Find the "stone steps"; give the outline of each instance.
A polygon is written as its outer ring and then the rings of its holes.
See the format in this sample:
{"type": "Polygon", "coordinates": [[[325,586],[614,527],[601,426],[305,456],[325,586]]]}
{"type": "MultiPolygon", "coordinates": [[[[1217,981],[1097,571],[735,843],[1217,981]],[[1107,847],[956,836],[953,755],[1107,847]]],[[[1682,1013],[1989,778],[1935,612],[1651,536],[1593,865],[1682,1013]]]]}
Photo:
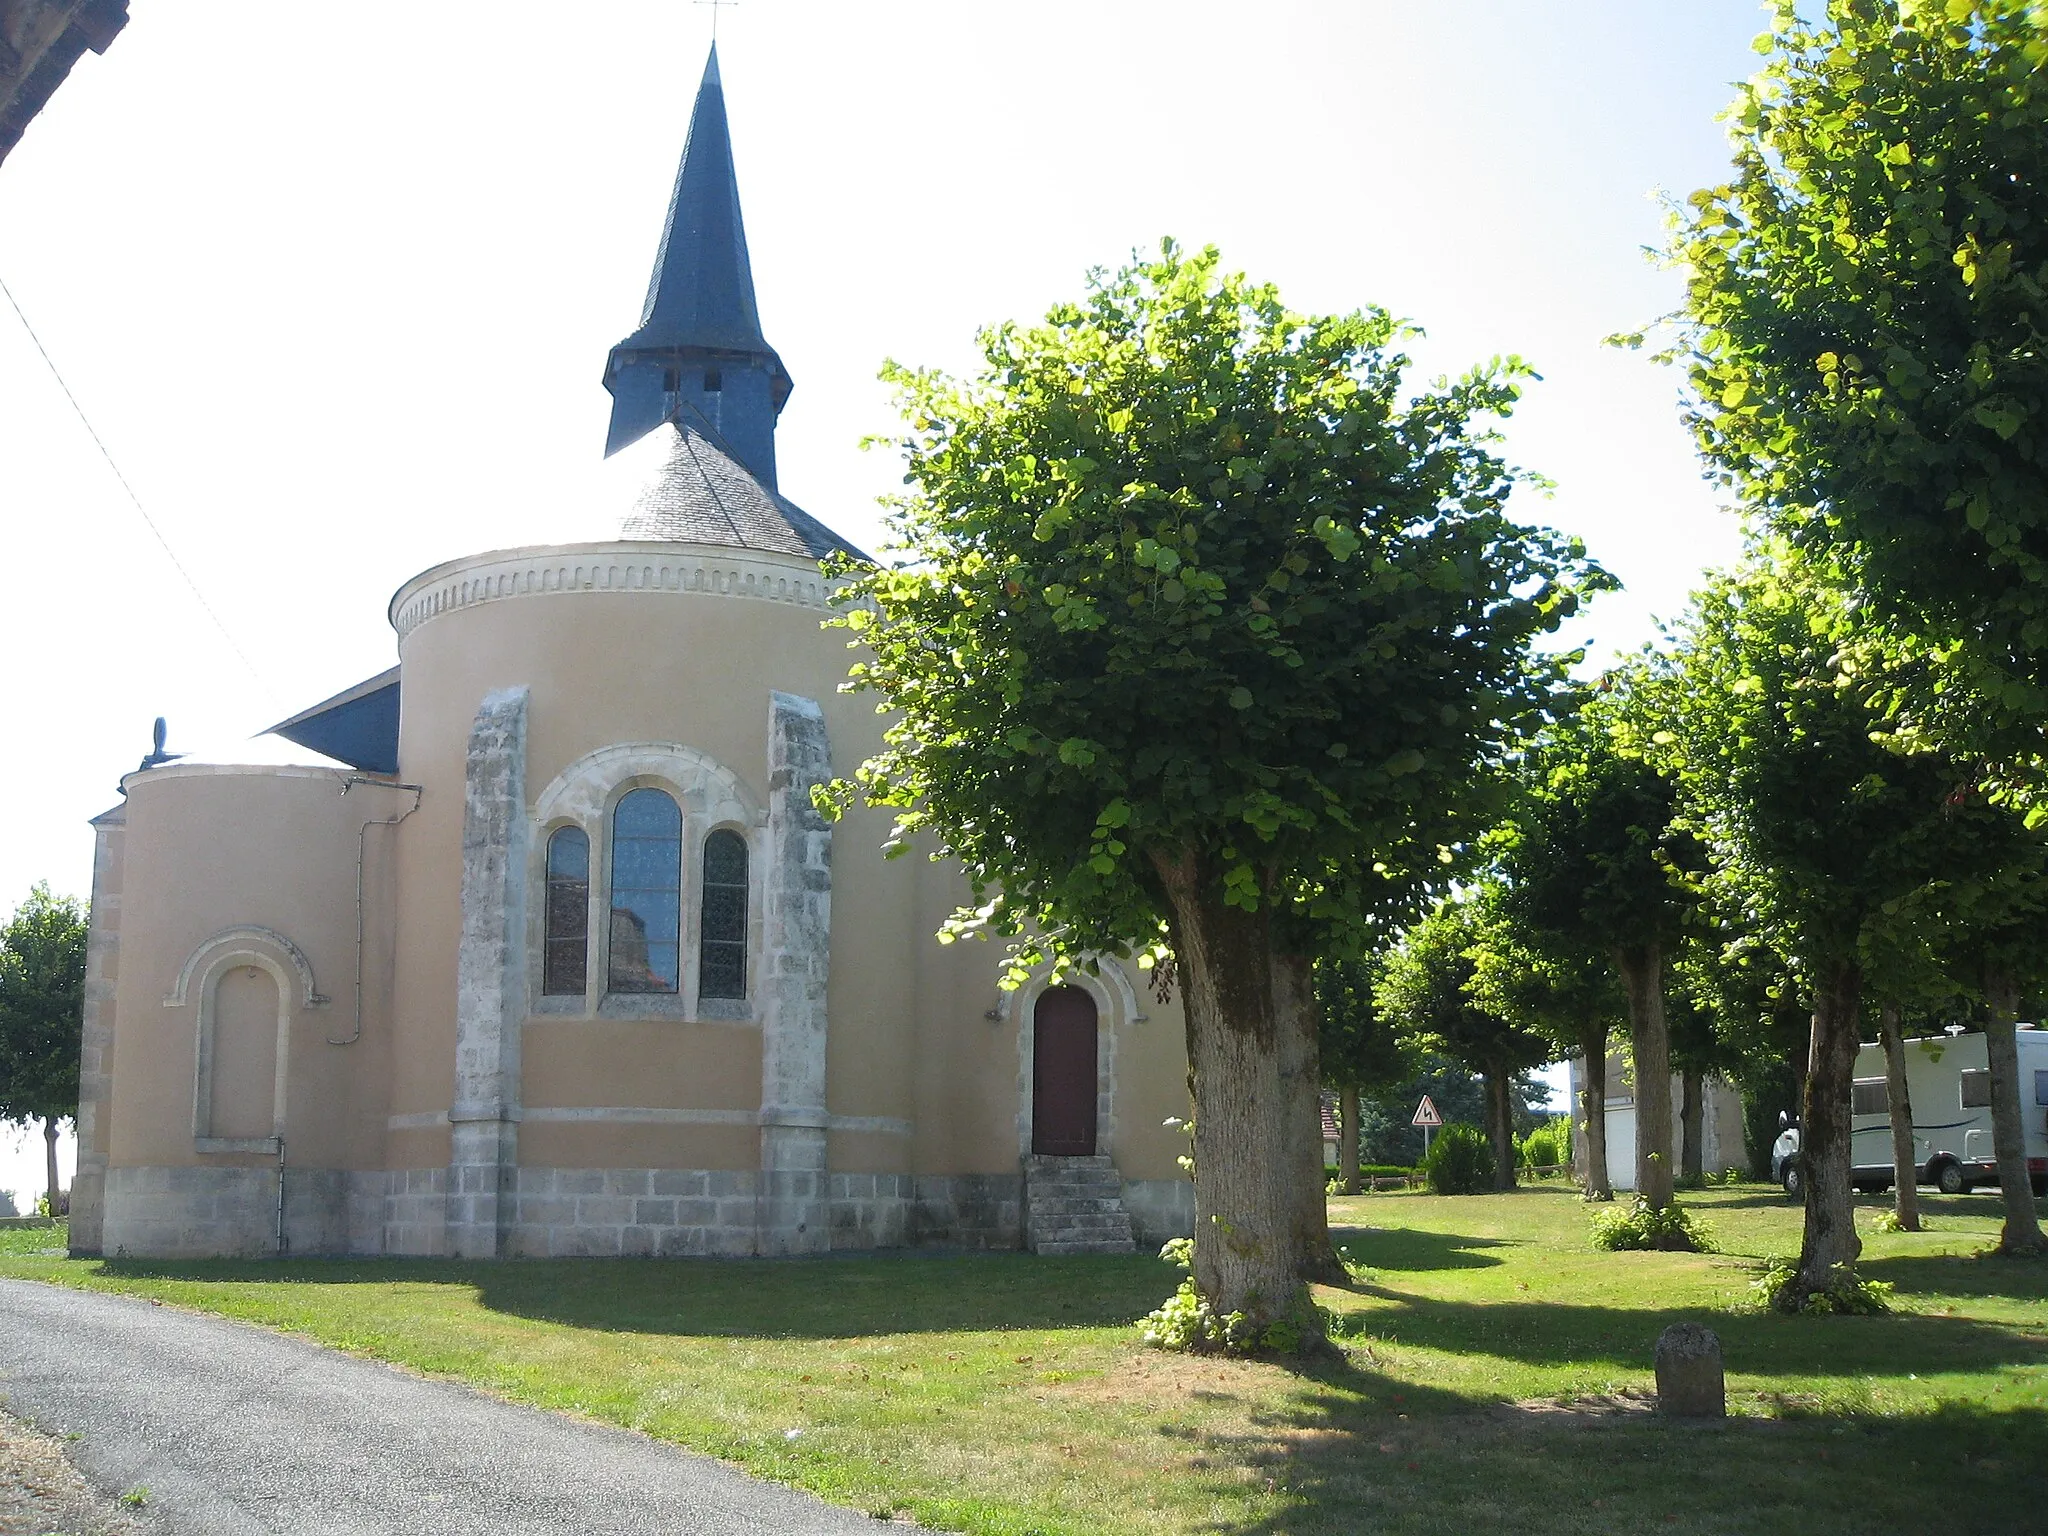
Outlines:
{"type": "Polygon", "coordinates": [[[1122,1178],[1106,1156],[1086,1157],[1033,1157],[1026,1159],[1025,1180],[1027,1243],[1032,1252],[1049,1255],[1122,1253],[1135,1251],[1130,1216],[1121,1203],[1122,1178]]]}

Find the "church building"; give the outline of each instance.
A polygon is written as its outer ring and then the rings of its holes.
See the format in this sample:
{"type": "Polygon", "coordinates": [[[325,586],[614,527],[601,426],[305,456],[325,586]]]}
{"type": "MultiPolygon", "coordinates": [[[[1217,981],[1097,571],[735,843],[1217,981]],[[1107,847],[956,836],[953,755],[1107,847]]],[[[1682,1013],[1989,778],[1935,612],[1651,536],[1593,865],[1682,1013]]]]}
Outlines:
{"type": "Polygon", "coordinates": [[[1188,1114],[1182,1017],[1116,960],[1066,986],[998,990],[996,949],[932,937],[968,889],[952,864],[882,855],[889,814],[859,808],[828,824],[809,793],[881,747],[873,698],[840,693],[850,658],[821,559],[860,553],[777,491],[774,432],[792,382],[757,313],[715,49],[703,77],[641,321],[605,364],[618,498],[607,538],[479,553],[422,571],[390,600],[398,665],[274,728],[329,765],[253,766],[150,759],[122,782],[123,804],[96,819],[73,1251],[111,1255],[784,1255],[927,1244],[1065,1252],[1126,1250],[1191,1230],[1194,1202],[1168,1118],[1188,1114]]]}

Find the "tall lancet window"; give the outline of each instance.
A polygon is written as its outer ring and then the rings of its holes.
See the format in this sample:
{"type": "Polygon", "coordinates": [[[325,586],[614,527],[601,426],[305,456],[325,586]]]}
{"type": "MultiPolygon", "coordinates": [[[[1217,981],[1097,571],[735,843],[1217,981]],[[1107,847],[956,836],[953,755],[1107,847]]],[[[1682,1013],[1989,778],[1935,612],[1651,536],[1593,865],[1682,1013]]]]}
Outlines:
{"type": "Polygon", "coordinates": [[[678,947],[680,916],[681,815],[675,800],[660,790],[642,788],[628,792],[617,804],[613,817],[608,988],[613,993],[675,993],[678,989],[678,947]]]}
{"type": "Polygon", "coordinates": [[[748,895],[748,850],[742,837],[729,829],[713,830],[704,843],[702,908],[700,924],[700,958],[699,995],[704,998],[743,999],[746,995],[746,962],[748,895]]]}
{"type": "Polygon", "coordinates": [[[550,835],[547,846],[543,993],[547,995],[582,995],[586,987],[588,938],[589,846],[587,835],[579,828],[563,826],[550,835]]]}

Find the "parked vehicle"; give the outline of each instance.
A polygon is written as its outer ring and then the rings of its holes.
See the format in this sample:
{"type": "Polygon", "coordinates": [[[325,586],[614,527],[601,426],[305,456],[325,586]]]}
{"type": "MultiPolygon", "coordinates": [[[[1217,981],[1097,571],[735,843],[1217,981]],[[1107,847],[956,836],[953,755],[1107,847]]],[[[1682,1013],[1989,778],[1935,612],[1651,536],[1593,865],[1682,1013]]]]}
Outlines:
{"type": "MultiPolygon", "coordinates": [[[[1945,1194],[1963,1194],[1981,1185],[1997,1185],[1985,1036],[1968,1032],[1905,1041],[1907,1087],[1913,1113],[1914,1153],[1918,1182],[1934,1186],[1945,1194]]],[[[1881,1044],[1860,1047],[1852,1087],[1852,1180],[1859,1191],[1874,1193],[1890,1188],[1894,1180],[1886,1062],[1881,1044]]],[[[2038,1197],[2048,1193],[2048,1031],[2022,1025],[2017,1035],[2025,1152],[2032,1191],[2038,1197]]],[[[1773,1171],[1789,1197],[1802,1199],[1804,1174],[1797,1123],[1781,1115],[1781,1134],[1773,1149],[1773,1171]]]]}

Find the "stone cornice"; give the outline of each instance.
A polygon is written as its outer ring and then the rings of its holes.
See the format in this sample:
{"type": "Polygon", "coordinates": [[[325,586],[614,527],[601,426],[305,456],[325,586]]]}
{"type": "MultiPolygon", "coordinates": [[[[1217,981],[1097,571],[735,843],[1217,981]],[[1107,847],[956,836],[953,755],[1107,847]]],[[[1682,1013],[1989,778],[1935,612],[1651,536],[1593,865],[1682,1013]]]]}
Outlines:
{"type": "Polygon", "coordinates": [[[387,614],[402,644],[416,627],[439,614],[502,599],[552,594],[644,592],[753,598],[831,612],[831,587],[816,562],[799,556],[718,546],[619,541],[602,543],[531,547],[488,552],[435,566],[408,581],[392,598],[387,614]]]}

